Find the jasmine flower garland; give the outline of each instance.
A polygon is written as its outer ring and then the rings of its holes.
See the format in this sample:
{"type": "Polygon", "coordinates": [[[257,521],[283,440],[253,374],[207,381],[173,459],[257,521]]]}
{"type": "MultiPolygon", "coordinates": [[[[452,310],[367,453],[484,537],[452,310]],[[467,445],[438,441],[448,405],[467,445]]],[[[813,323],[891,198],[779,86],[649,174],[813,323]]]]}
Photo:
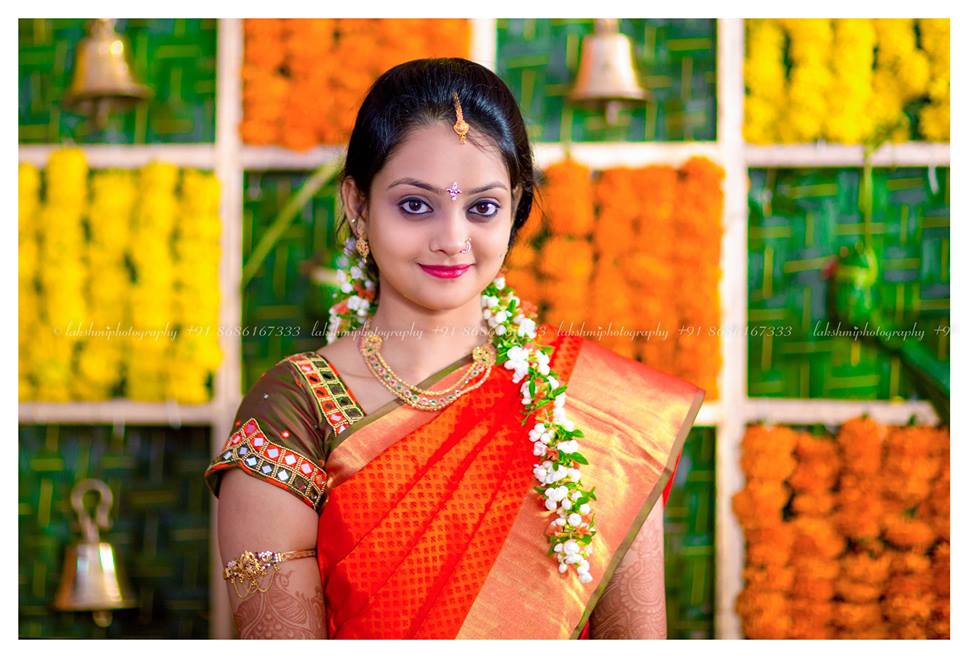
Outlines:
{"type": "MultiPolygon", "coordinates": [[[[589,463],[579,451],[578,439],[584,436],[582,430],[576,428],[565,412],[566,388],[549,368],[553,346],[542,346],[535,342],[537,326],[534,320],[524,315],[518,298],[506,284],[503,276],[499,276],[481,292],[482,316],[492,330],[492,339],[497,352],[497,364],[513,372],[513,382],[519,384],[525,415],[520,423],[525,424],[532,416],[535,424],[528,434],[534,455],[541,458],[532,473],[540,485],[533,488],[541,497],[547,510],[556,513],[546,532],[549,543],[548,555],[557,560],[559,573],[564,574],[573,566],[581,583],[592,582],[588,558],[592,553],[592,540],[597,531],[590,501],[596,500],[594,489],[586,490],[582,482],[580,466],[589,463]]],[[[337,270],[339,287],[335,304],[331,307],[327,335],[328,342],[363,325],[376,311],[377,282],[372,278],[356,251],[356,240],[352,236],[346,240],[343,256],[346,266],[337,270]]]]}

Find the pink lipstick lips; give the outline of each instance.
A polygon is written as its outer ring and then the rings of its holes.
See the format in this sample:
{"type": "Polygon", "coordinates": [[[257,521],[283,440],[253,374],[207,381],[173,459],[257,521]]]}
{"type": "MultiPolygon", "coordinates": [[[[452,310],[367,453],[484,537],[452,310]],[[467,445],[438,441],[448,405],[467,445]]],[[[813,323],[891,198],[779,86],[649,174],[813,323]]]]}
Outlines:
{"type": "Polygon", "coordinates": [[[429,266],[417,263],[427,273],[439,278],[456,278],[460,276],[470,268],[471,264],[455,266],[429,266]]]}

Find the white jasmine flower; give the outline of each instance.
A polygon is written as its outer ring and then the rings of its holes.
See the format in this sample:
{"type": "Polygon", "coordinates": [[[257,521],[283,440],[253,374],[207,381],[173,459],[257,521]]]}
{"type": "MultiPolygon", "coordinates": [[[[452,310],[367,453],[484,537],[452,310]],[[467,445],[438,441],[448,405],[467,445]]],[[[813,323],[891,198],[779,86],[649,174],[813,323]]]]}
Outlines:
{"type": "Polygon", "coordinates": [[[572,507],[573,503],[567,498],[566,498],[562,500],[561,504],[563,509],[568,510],[572,507]]]}
{"type": "Polygon", "coordinates": [[[557,444],[557,448],[561,451],[567,453],[572,453],[577,451],[578,447],[576,440],[570,439],[572,440],[562,441],[557,444]]]}
{"type": "Polygon", "coordinates": [[[524,318],[521,316],[520,322],[517,322],[518,326],[517,334],[521,337],[526,337],[532,339],[536,337],[536,325],[534,321],[528,318],[524,318]]]}
{"type": "Polygon", "coordinates": [[[354,265],[355,266],[351,266],[350,271],[351,276],[356,279],[359,279],[363,277],[363,274],[361,270],[358,266],[354,265]]]}
{"type": "Polygon", "coordinates": [[[556,408],[564,409],[565,407],[566,395],[566,391],[562,392],[554,398],[554,404],[556,408]]]}
{"type": "Polygon", "coordinates": [[[563,549],[563,547],[562,543],[557,543],[554,547],[554,552],[561,553],[562,553],[563,549]]]}
{"type": "MultiPolygon", "coordinates": [[[[579,482],[581,478],[581,473],[579,469],[573,468],[568,469],[568,477],[574,482],[579,482]]],[[[579,490],[577,493],[580,494],[579,490]]]]}
{"type": "Polygon", "coordinates": [[[525,376],[529,367],[528,359],[529,350],[523,348],[518,346],[512,346],[507,353],[507,360],[504,364],[504,368],[518,372],[522,371],[525,376]]]}
{"type": "Polygon", "coordinates": [[[501,290],[505,287],[505,278],[501,276],[495,279],[494,282],[496,289],[501,290]]]}
{"type": "Polygon", "coordinates": [[[558,565],[558,570],[560,574],[565,573],[568,569],[568,565],[564,563],[562,563],[558,565]]]}
{"type": "Polygon", "coordinates": [[[586,573],[579,574],[579,579],[581,583],[586,584],[592,581],[593,579],[591,575],[588,572],[586,573]]]}
{"type": "Polygon", "coordinates": [[[494,316],[497,324],[502,324],[507,321],[507,317],[506,312],[501,310],[497,312],[494,316]]]}
{"type": "Polygon", "coordinates": [[[577,554],[580,549],[579,545],[574,539],[568,539],[564,544],[564,551],[567,555],[571,556],[577,554]]]}
{"type": "Polygon", "coordinates": [[[561,406],[554,405],[552,412],[552,419],[555,424],[562,426],[567,419],[565,408],[561,406]]]}
{"type": "Polygon", "coordinates": [[[582,517],[577,513],[571,513],[567,518],[568,524],[574,527],[579,527],[582,521],[582,517]]]}
{"type": "Polygon", "coordinates": [[[580,574],[588,573],[590,566],[588,561],[584,560],[585,561],[581,562],[577,568],[577,572],[580,574]]]}
{"type": "MultiPolygon", "coordinates": [[[[505,326],[501,324],[496,326],[495,331],[496,335],[501,335],[505,334],[507,330],[505,326]]],[[[514,383],[517,383],[518,379],[514,378],[514,383]]]]}
{"type": "Polygon", "coordinates": [[[488,309],[484,309],[482,313],[482,315],[483,319],[488,320],[492,317],[492,312],[488,309]]]}
{"type": "Polygon", "coordinates": [[[580,512],[585,515],[590,513],[591,509],[589,505],[589,504],[584,503],[586,504],[581,505],[580,508],[580,512]]]}
{"type": "Polygon", "coordinates": [[[534,443],[533,452],[534,456],[542,456],[546,454],[547,448],[546,444],[539,441],[534,443]]]}
{"type": "Polygon", "coordinates": [[[545,505],[546,509],[552,511],[556,510],[557,506],[557,501],[552,499],[549,499],[545,501],[545,505]]]}

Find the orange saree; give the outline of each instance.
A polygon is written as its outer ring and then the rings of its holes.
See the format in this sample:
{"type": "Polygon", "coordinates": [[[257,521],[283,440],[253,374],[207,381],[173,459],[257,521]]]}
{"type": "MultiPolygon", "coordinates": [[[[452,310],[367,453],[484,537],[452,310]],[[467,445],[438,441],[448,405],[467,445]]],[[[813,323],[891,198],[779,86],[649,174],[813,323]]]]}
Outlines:
{"type": "MultiPolygon", "coordinates": [[[[327,601],[327,630],[331,638],[578,638],[620,560],[671,477],[685,439],[702,404],[704,392],[688,382],[624,358],[578,336],[560,334],[545,324],[539,342],[555,346],[550,365],[567,384],[567,415],[584,433],[581,451],[591,463],[583,469],[585,482],[596,487],[598,532],[591,561],[594,580],[584,586],[571,574],[559,575],[544,534],[550,517],[533,488],[532,468],[536,461],[527,435],[534,421],[521,425],[522,408],[517,385],[504,367],[496,366],[485,384],[437,413],[397,405],[387,413],[364,418],[338,434],[324,464],[329,490],[319,520],[317,550],[327,601]]],[[[460,374],[456,368],[435,383],[441,388],[460,374]]]]}

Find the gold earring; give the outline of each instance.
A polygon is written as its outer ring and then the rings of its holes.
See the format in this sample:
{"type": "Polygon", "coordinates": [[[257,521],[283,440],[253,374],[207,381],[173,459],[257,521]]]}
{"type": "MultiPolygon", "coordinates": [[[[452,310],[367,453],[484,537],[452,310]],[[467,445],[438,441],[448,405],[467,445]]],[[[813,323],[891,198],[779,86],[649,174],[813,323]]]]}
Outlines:
{"type": "MultiPolygon", "coordinates": [[[[369,252],[369,247],[362,230],[358,224],[358,232],[359,234],[357,239],[356,248],[362,259],[365,263],[369,252]]],[[[355,218],[353,223],[356,223],[359,218],[355,218]]]]}

